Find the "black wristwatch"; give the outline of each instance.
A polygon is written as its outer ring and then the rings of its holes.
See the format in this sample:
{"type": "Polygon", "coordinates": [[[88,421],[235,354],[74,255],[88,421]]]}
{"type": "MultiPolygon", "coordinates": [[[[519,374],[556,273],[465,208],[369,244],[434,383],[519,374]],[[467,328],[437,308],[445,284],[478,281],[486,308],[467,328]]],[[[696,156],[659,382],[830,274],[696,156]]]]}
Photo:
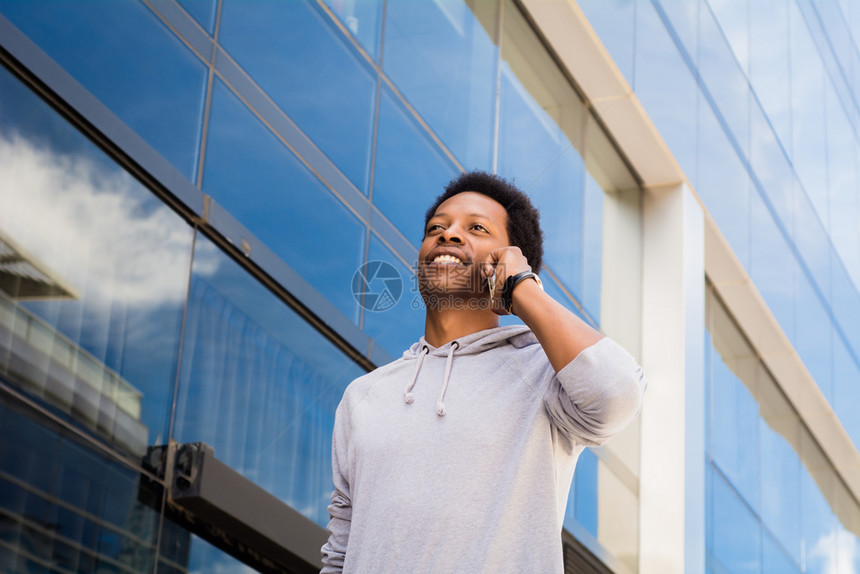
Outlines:
{"type": "Polygon", "coordinates": [[[532,277],[537,283],[539,287],[543,290],[543,285],[537,274],[531,271],[524,271],[508,277],[507,277],[502,290],[501,298],[503,306],[509,314],[514,314],[512,307],[512,296],[514,288],[521,282],[532,277]]]}

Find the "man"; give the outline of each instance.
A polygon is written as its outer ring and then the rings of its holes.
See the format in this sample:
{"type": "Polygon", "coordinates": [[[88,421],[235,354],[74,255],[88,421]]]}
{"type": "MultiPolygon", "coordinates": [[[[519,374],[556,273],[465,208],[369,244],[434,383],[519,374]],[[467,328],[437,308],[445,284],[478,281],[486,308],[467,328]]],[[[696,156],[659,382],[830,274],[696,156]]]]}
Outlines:
{"type": "Polygon", "coordinates": [[[323,547],[323,574],[341,572],[368,574],[463,573],[563,573],[560,530],[576,459],[586,446],[598,445],[623,428],[638,412],[645,383],[641,370],[627,351],[601,335],[545,293],[533,270],[541,269],[542,239],[538,214],[526,195],[504,179],[481,172],[470,172],[452,181],[428,212],[417,270],[420,291],[426,305],[425,335],[399,359],[352,382],[337,409],[333,442],[334,483],[328,541],[323,547]],[[515,313],[525,325],[499,327],[499,315],[515,313]]]}

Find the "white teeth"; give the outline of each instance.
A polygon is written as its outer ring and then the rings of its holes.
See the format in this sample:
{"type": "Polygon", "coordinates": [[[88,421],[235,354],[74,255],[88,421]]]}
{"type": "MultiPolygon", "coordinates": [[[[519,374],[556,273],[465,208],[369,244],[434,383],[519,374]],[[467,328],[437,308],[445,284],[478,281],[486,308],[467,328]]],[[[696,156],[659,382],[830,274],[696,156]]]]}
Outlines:
{"type": "Polygon", "coordinates": [[[461,260],[453,256],[449,255],[440,255],[435,257],[433,261],[434,263],[441,262],[447,262],[459,264],[462,264],[461,260]]]}

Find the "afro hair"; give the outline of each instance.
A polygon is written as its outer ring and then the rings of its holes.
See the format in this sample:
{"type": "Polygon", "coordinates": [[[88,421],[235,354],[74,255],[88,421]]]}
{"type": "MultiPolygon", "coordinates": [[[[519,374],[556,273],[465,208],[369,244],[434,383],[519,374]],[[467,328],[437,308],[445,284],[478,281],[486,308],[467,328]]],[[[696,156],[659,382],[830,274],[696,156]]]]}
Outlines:
{"type": "Polygon", "coordinates": [[[540,214],[526,194],[505,178],[482,171],[471,171],[462,173],[448,184],[442,194],[438,196],[425,215],[424,228],[442,203],[457,194],[468,191],[482,194],[496,201],[505,208],[508,216],[507,229],[508,236],[512,245],[519,247],[534,272],[539,272],[542,266],[543,248],[543,235],[540,225],[540,214]]]}

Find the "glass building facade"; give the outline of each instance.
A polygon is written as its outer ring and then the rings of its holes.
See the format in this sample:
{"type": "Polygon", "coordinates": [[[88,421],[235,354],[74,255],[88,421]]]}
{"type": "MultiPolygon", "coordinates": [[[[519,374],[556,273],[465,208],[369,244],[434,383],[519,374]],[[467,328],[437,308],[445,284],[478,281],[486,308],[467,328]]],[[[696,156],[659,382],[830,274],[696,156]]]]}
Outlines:
{"type": "Polygon", "coordinates": [[[0,570],[11,572],[245,572],[250,556],[175,510],[170,481],[150,464],[153,447],[202,442],[243,479],[308,519],[308,529],[323,532],[331,490],[331,436],[335,409],[348,382],[395,357],[423,334],[424,309],[413,278],[425,210],[447,182],[464,169],[483,169],[513,179],[539,206],[545,235],[543,282],[552,297],[629,349],[646,368],[651,386],[641,418],[604,447],[586,451],[578,462],[564,524],[566,563],[573,572],[585,561],[599,572],[860,573],[860,11],[850,0],[300,0],[285,2],[236,0],[0,0],[0,570]],[[680,475],[659,464],[668,435],[681,437],[680,475]],[[681,217],[655,208],[674,196],[692,198],[681,217]],[[682,254],[655,232],[681,229],[682,254]],[[660,397],[674,383],[680,391],[679,409],[660,397]],[[666,333],[682,342],[666,358],[666,333]],[[681,410],[678,428],[660,409],[681,410]],[[659,297],[676,287],[685,295],[670,302],[659,297]],[[680,538],[662,522],[678,518],[680,538]],[[656,496],[654,475],[671,491],[656,496]],[[685,374],[673,383],[678,360],[685,374]]]}

